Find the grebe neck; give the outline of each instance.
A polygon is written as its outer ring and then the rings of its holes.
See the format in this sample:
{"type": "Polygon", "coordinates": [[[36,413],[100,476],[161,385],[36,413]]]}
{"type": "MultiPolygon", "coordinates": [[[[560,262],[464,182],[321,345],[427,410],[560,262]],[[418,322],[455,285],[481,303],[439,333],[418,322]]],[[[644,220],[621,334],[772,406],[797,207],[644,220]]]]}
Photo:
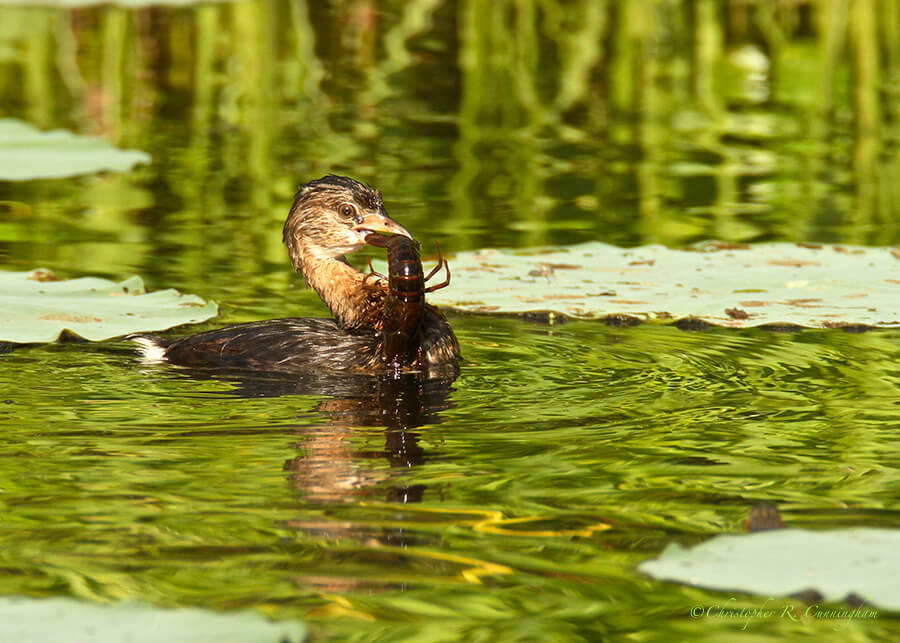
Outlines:
{"type": "Polygon", "coordinates": [[[307,256],[300,257],[296,267],[303,275],[308,285],[313,288],[332,313],[340,327],[348,329],[372,326],[377,312],[373,307],[379,290],[364,287],[363,282],[366,276],[354,268],[342,258],[307,256]]]}

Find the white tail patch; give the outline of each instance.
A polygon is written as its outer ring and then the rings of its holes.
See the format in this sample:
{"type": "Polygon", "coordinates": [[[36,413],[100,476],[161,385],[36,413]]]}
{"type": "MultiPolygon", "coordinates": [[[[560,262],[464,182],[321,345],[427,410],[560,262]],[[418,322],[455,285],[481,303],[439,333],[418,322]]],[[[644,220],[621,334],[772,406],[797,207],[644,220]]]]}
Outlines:
{"type": "Polygon", "coordinates": [[[129,339],[139,345],[139,350],[144,362],[150,364],[159,364],[167,361],[165,348],[159,345],[154,338],[142,336],[134,336],[129,339]]]}

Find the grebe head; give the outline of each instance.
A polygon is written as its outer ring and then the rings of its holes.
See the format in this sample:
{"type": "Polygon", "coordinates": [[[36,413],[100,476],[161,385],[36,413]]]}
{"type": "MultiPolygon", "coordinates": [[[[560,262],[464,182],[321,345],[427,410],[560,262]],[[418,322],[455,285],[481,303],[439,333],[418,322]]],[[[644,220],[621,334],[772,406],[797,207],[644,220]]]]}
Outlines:
{"type": "Polygon", "coordinates": [[[380,234],[405,236],[411,239],[412,235],[402,226],[388,216],[385,210],[381,192],[348,177],[329,175],[305,184],[300,187],[284,227],[283,238],[295,267],[299,267],[305,258],[337,258],[361,248],[367,243],[367,238],[380,234]]]}

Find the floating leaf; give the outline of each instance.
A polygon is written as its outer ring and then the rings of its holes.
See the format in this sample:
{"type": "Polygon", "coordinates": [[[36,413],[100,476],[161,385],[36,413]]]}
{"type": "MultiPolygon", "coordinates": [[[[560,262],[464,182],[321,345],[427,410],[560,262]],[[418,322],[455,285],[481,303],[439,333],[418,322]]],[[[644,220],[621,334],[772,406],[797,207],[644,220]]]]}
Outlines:
{"type": "Polygon", "coordinates": [[[113,171],[127,171],[137,164],[150,162],[151,157],[142,151],[118,149],[104,138],[79,136],[65,130],[41,131],[24,122],[12,119],[0,119],[0,180],[22,180],[69,177],[106,170],[113,171]]]}
{"type": "Polygon", "coordinates": [[[192,295],[184,295],[172,289],[145,294],[143,281],[136,276],[119,283],[97,278],[84,278],[56,282],[48,271],[36,270],[31,272],[0,272],[0,341],[26,343],[55,341],[64,331],[89,340],[99,341],[135,332],[165,329],[182,324],[203,321],[217,315],[217,305],[192,295]]]}
{"type": "Polygon", "coordinates": [[[454,284],[429,296],[434,303],[469,312],[517,314],[544,311],[581,319],[598,319],[624,316],[646,321],[700,320],[718,326],[747,327],[764,325],[900,327],[900,249],[779,243],[754,245],[706,243],[687,250],[672,250],[659,245],[625,249],[597,242],[571,246],[542,248],[532,251],[486,250],[459,253],[451,262],[454,284]]]}
{"type": "Polygon", "coordinates": [[[271,622],[255,612],[219,613],[198,609],[163,609],[132,603],[113,605],[98,605],[61,598],[50,599],[2,598],[0,602],[0,639],[23,643],[42,643],[46,641],[78,641],[84,643],[114,641],[128,641],[132,643],[167,643],[171,641],[254,643],[294,643],[305,640],[307,632],[304,624],[294,621],[271,622]]]}
{"type": "Polygon", "coordinates": [[[813,589],[829,601],[840,601],[852,592],[872,605],[883,609],[900,610],[900,584],[896,580],[900,575],[900,530],[858,528],[828,531],[813,531],[798,529],[780,529],[744,535],[720,535],[689,549],[673,544],[664,550],[658,559],[641,563],[639,570],[657,579],[674,581],[711,589],[737,591],[769,596],[787,596],[813,589]]]}

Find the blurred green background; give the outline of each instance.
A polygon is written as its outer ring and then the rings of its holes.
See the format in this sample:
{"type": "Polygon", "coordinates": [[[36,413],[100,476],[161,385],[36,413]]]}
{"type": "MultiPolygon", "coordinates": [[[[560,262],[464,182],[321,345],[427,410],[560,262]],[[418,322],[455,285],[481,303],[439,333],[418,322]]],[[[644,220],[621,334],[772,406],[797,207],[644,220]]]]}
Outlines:
{"type": "Polygon", "coordinates": [[[0,6],[0,111],[38,126],[106,136],[121,146],[151,152],[153,164],[133,174],[0,186],[0,260],[19,268],[41,263],[69,271],[112,274],[136,271],[179,282],[229,270],[257,273],[285,262],[277,232],[298,183],[333,171],[371,182],[385,193],[390,211],[428,244],[438,237],[450,251],[489,246],[529,246],[601,239],[620,245],[659,243],[676,246],[707,238],[741,241],[796,240],[888,245],[900,242],[900,161],[896,152],[900,127],[900,3],[895,0],[680,2],[670,0],[441,2],[436,0],[317,2],[264,0],[165,7],[86,6],[70,9],[0,6]],[[182,266],[170,265],[165,257],[175,251],[182,266]]]}
{"type": "MultiPolygon", "coordinates": [[[[789,524],[819,528],[900,525],[897,429],[900,424],[900,333],[717,331],[690,334],[670,327],[611,328],[582,321],[549,328],[514,319],[452,317],[467,360],[453,390],[329,397],[253,384],[191,379],[172,369],[145,369],[125,344],[29,346],[0,356],[0,420],[8,440],[0,444],[1,592],[259,610],[276,617],[311,619],[320,634],[359,640],[655,640],[772,640],[813,635],[822,641],[890,640],[898,621],[886,613],[873,622],[755,620],[746,631],[731,621],[688,618],[690,606],[727,601],[728,595],[652,581],[634,569],[673,540],[689,543],[741,528],[749,506],[763,499],[779,504],[789,524]],[[383,404],[424,406],[393,417],[383,404]]],[[[149,288],[173,287],[219,301],[225,322],[326,312],[289,266],[281,241],[281,228],[297,184],[330,172],[349,174],[383,190],[389,211],[429,249],[436,240],[446,252],[601,240],[624,246],[659,243],[674,247],[709,238],[753,243],[778,240],[877,245],[900,245],[900,0],[641,0],[351,1],[258,0],[170,5],[0,2],[0,115],[93,136],[152,154],[152,163],[127,173],[0,183],[0,270],[50,268],[62,276],[144,277],[149,288]]],[[[737,595],[741,606],[760,607],[765,599],[737,595]]]]}

